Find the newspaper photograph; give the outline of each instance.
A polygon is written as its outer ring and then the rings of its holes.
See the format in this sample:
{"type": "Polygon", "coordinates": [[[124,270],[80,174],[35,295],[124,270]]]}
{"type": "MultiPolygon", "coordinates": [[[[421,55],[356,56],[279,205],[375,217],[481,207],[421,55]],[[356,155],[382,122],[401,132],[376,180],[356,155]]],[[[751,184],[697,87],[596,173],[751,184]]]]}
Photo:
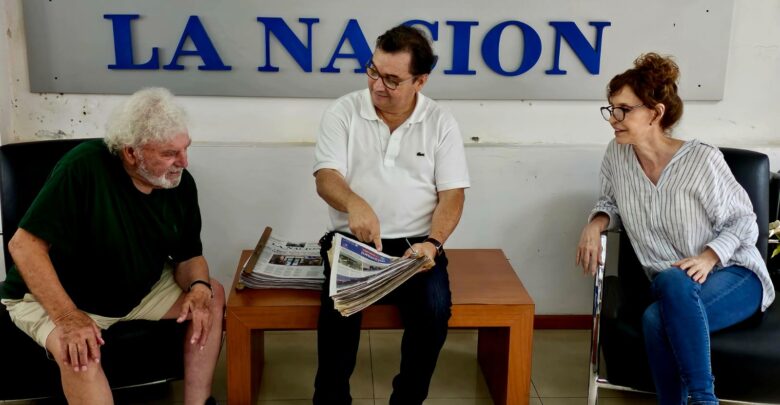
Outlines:
{"type": "Polygon", "coordinates": [[[333,299],[337,310],[344,316],[349,316],[363,309],[377,301],[392,291],[419,271],[431,265],[430,260],[425,256],[402,258],[390,256],[378,251],[367,245],[339,234],[335,234],[332,247],[328,254],[331,265],[331,275],[329,287],[329,294],[333,299]]]}
{"type": "Polygon", "coordinates": [[[259,256],[255,266],[250,272],[246,271],[242,272],[241,281],[247,288],[291,288],[320,290],[324,281],[323,264],[320,254],[320,247],[317,242],[291,242],[269,236],[265,246],[259,256]]]}

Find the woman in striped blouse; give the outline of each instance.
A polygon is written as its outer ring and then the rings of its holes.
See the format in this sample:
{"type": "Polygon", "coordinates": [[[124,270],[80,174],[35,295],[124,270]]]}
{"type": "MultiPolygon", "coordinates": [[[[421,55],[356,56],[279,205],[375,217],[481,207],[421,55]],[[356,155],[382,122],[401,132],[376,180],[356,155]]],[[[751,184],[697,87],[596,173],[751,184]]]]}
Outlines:
{"type": "Polygon", "coordinates": [[[608,145],[601,167],[601,196],[581,234],[576,261],[586,272],[595,273],[600,250],[599,237],[602,231],[619,227],[622,222],[646,274],[650,279],[654,302],[646,310],[642,318],[646,349],[656,389],[659,404],[717,404],[710,362],[709,333],[735,324],[768,307],[774,299],[774,291],[764,262],[755,245],[758,233],[755,214],[747,194],[734,178],[718,148],[695,140],[683,141],[671,137],[671,130],[681,117],[683,108],[677,89],[679,68],[670,58],[649,52],[634,61],[635,67],[614,77],[607,88],[609,106],[600,110],[614,130],[614,138],[608,145]]]}

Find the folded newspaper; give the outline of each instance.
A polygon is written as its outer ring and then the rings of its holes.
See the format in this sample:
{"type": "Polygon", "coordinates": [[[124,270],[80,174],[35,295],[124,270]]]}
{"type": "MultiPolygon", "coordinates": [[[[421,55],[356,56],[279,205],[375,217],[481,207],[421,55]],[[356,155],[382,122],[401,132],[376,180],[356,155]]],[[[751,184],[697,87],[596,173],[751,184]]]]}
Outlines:
{"type": "Polygon", "coordinates": [[[320,247],[317,242],[290,242],[269,236],[271,231],[268,227],[252,256],[245,265],[240,277],[241,287],[245,287],[261,289],[282,288],[321,290],[324,279],[322,259],[320,253],[320,247]],[[256,256],[256,264],[251,262],[256,256]]]}
{"type": "Polygon", "coordinates": [[[329,294],[334,300],[336,309],[345,317],[360,311],[377,301],[392,291],[419,271],[430,265],[430,259],[424,255],[405,258],[400,258],[387,255],[374,249],[367,245],[339,234],[335,234],[332,246],[328,253],[331,269],[331,276],[329,288],[329,294]]]}

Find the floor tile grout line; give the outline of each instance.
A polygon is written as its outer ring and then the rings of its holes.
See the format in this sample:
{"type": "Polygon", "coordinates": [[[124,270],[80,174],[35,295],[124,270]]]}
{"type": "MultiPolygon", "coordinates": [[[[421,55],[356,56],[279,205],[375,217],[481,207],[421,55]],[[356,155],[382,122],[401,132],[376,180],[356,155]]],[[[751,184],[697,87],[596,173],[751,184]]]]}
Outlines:
{"type": "Polygon", "coordinates": [[[536,387],[536,385],[533,380],[533,379],[530,380],[531,386],[531,387],[535,395],[533,395],[537,398],[541,398],[540,397],[539,393],[536,387]]]}

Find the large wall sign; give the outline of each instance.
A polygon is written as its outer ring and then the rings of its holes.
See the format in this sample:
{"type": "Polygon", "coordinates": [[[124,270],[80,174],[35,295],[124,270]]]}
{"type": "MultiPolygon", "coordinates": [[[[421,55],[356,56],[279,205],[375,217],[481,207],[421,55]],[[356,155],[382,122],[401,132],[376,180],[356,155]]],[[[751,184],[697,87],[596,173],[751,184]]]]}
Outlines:
{"type": "Polygon", "coordinates": [[[166,86],[181,95],[210,95],[280,97],[336,97],[366,85],[364,66],[370,59],[376,37],[392,26],[403,23],[418,26],[430,35],[439,59],[424,92],[437,99],[603,99],[605,86],[611,76],[628,68],[640,53],[651,51],[674,55],[682,69],[681,92],[687,100],[715,100],[722,99],[734,0],[667,0],[636,2],[621,0],[502,0],[478,1],[450,0],[367,2],[360,0],[250,0],[223,2],[204,0],[172,1],[146,0],[109,1],[99,0],[27,0],[23,1],[31,91],[71,93],[131,93],[144,86],[166,86]]]}

